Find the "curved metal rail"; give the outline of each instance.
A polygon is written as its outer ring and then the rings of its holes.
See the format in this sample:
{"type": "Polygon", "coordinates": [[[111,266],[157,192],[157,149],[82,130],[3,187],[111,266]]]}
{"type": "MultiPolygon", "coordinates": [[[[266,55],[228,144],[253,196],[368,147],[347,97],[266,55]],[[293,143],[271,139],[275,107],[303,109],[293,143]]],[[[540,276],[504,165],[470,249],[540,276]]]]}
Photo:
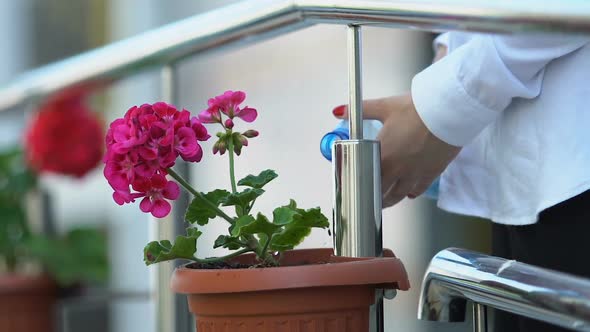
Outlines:
{"type": "Polygon", "coordinates": [[[392,1],[356,0],[248,0],[171,24],[26,73],[0,89],[0,111],[16,107],[74,86],[82,85],[90,89],[99,89],[117,79],[138,73],[149,68],[160,67],[204,51],[217,50],[224,46],[248,44],[318,23],[329,23],[347,25],[377,24],[391,27],[433,30],[447,30],[451,29],[508,33],[537,31],[590,32],[590,2],[582,0],[571,0],[564,4],[562,0],[544,0],[542,6],[535,0],[408,0],[392,1]]]}
{"type": "Polygon", "coordinates": [[[579,331],[590,331],[590,280],[585,279],[567,274],[462,249],[450,248],[438,253],[432,260],[423,281],[418,314],[418,319],[446,322],[460,322],[465,320],[466,301],[470,300],[477,304],[474,311],[476,330],[479,324],[481,330],[486,330],[479,318],[485,315],[484,305],[579,331]]]}

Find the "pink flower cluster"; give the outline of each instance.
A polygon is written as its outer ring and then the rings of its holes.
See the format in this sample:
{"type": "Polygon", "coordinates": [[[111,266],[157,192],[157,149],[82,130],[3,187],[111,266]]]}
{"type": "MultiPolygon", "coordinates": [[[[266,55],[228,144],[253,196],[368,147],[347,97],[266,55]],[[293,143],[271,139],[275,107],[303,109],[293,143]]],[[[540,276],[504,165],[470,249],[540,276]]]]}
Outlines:
{"type": "Polygon", "coordinates": [[[166,180],[167,169],[173,166],[178,156],[188,162],[199,162],[204,152],[198,142],[207,140],[210,136],[200,120],[195,117],[191,117],[187,110],[178,111],[174,106],[160,101],[152,105],[146,104],[130,108],[123,118],[119,118],[112,122],[106,136],[107,152],[104,159],[105,166],[104,175],[113,189],[113,200],[120,205],[132,202],[136,199],[143,197],[139,207],[143,212],[150,213],[156,217],[161,218],[169,214],[171,207],[166,199],[175,200],[180,194],[178,183],[166,180]]]}
{"type": "Polygon", "coordinates": [[[246,94],[242,91],[234,91],[228,90],[222,94],[208,100],[208,108],[203,111],[199,114],[199,119],[204,123],[216,123],[221,125],[226,130],[217,134],[219,138],[213,147],[213,153],[223,155],[229,146],[233,146],[233,153],[239,156],[243,146],[248,146],[248,138],[257,137],[259,133],[254,130],[248,130],[242,133],[233,132],[234,124],[233,118],[239,118],[246,122],[251,123],[257,118],[257,110],[247,106],[241,108],[240,105],[246,98],[246,94]],[[227,118],[224,120],[222,112],[227,118]]]}
{"type": "Polygon", "coordinates": [[[246,94],[242,91],[234,91],[228,90],[221,95],[208,99],[208,108],[199,114],[199,119],[204,123],[222,123],[221,112],[229,117],[228,122],[226,119],[225,126],[230,130],[233,126],[232,118],[237,117],[246,122],[251,123],[256,119],[257,115],[256,109],[246,106],[240,109],[239,105],[246,99],[246,94]]]}

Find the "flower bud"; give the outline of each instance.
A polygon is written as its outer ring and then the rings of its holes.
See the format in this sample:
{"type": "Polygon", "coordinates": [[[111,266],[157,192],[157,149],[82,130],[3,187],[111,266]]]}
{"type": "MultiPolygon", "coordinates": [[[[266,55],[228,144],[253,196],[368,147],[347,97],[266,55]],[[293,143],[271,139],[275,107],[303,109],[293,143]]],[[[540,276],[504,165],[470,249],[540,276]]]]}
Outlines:
{"type": "Polygon", "coordinates": [[[236,135],[236,137],[243,146],[248,146],[248,141],[246,137],[240,134],[238,135],[236,135]]]}
{"type": "Polygon", "coordinates": [[[229,118],[225,120],[225,127],[228,129],[232,129],[234,126],[234,124],[231,118],[229,118]]]}
{"type": "Polygon", "coordinates": [[[225,141],[221,140],[218,140],[213,146],[213,154],[217,154],[219,151],[220,155],[222,155],[226,152],[227,148],[225,141]]]}
{"type": "Polygon", "coordinates": [[[241,134],[237,132],[236,132],[234,133],[233,133],[231,138],[233,142],[233,145],[234,151],[238,157],[241,153],[241,151],[243,146],[247,146],[248,143],[246,137],[245,137],[241,134]]]}
{"type": "Polygon", "coordinates": [[[259,132],[255,130],[251,129],[246,131],[242,134],[242,135],[248,138],[253,138],[258,136],[259,134],[259,132]]]}
{"type": "Polygon", "coordinates": [[[226,152],[227,148],[227,146],[225,142],[226,141],[220,141],[219,148],[220,155],[222,155],[226,152]]]}

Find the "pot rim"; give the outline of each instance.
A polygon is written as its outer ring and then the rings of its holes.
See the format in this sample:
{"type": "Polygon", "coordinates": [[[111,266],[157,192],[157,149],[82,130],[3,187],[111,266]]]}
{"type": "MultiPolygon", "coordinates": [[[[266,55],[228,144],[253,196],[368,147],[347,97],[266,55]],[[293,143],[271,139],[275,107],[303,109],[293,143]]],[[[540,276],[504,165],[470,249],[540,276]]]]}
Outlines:
{"type": "MultiPolygon", "coordinates": [[[[333,256],[333,249],[325,248],[318,249],[302,249],[287,251],[283,253],[296,262],[298,257],[302,257],[311,264],[304,265],[246,269],[193,269],[182,266],[175,269],[171,279],[171,289],[178,293],[193,294],[208,294],[233,293],[319,287],[363,285],[380,288],[408,290],[410,286],[407,273],[400,259],[394,257],[392,251],[384,251],[389,257],[368,257],[358,258],[333,256]],[[320,257],[319,260],[313,260],[309,261],[312,256],[320,257]]],[[[242,255],[242,259],[249,259],[251,255],[242,255]]]]}
{"type": "Polygon", "coordinates": [[[0,275],[0,294],[4,294],[39,293],[37,294],[46,293],[55,293],[58,285],[52,279],[45,275],[30,275],[13,273],[11,274],[0,275]]]}

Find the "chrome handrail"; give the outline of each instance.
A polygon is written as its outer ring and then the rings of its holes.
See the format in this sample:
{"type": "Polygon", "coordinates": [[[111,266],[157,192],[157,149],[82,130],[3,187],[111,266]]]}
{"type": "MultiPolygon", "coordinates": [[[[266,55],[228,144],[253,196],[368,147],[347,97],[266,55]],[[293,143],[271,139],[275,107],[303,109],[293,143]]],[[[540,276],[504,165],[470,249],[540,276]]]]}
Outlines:
{"type": "Polygon", "coordinates": [[[474,317],[480,317],[482,306],[487,306],[579,331],[590,331],[590,280],[555,271],[462,249],[450,248],[438,253],[432,260],[424,277],[418,311],[418,319],[445,322],[460,322],[465,320],[466,301],[470,300],[477,304],[474,317]]]}
{"type": "Polygon", "coordinates": [[[566,4],[561,0],[544,0],[541,7],[538,0],[406,0],[386,1],[364,0],[249,0],[179,21],[145,33],[27,72],[0,89],[0,111],[16,107],[77,85],[95,89],[105,86],[117,79],[138,73],[150,68],[159,67],[205,51],[217,50],[224,46],[246,44],[255,42],[318,23],[330,23],[346,25],[376,24],[401,28],[412,28],[428,30],[463,30],[497,32],[561,31],[590,33],[590,2],[582,0],[569,0],[566,4]]]}

